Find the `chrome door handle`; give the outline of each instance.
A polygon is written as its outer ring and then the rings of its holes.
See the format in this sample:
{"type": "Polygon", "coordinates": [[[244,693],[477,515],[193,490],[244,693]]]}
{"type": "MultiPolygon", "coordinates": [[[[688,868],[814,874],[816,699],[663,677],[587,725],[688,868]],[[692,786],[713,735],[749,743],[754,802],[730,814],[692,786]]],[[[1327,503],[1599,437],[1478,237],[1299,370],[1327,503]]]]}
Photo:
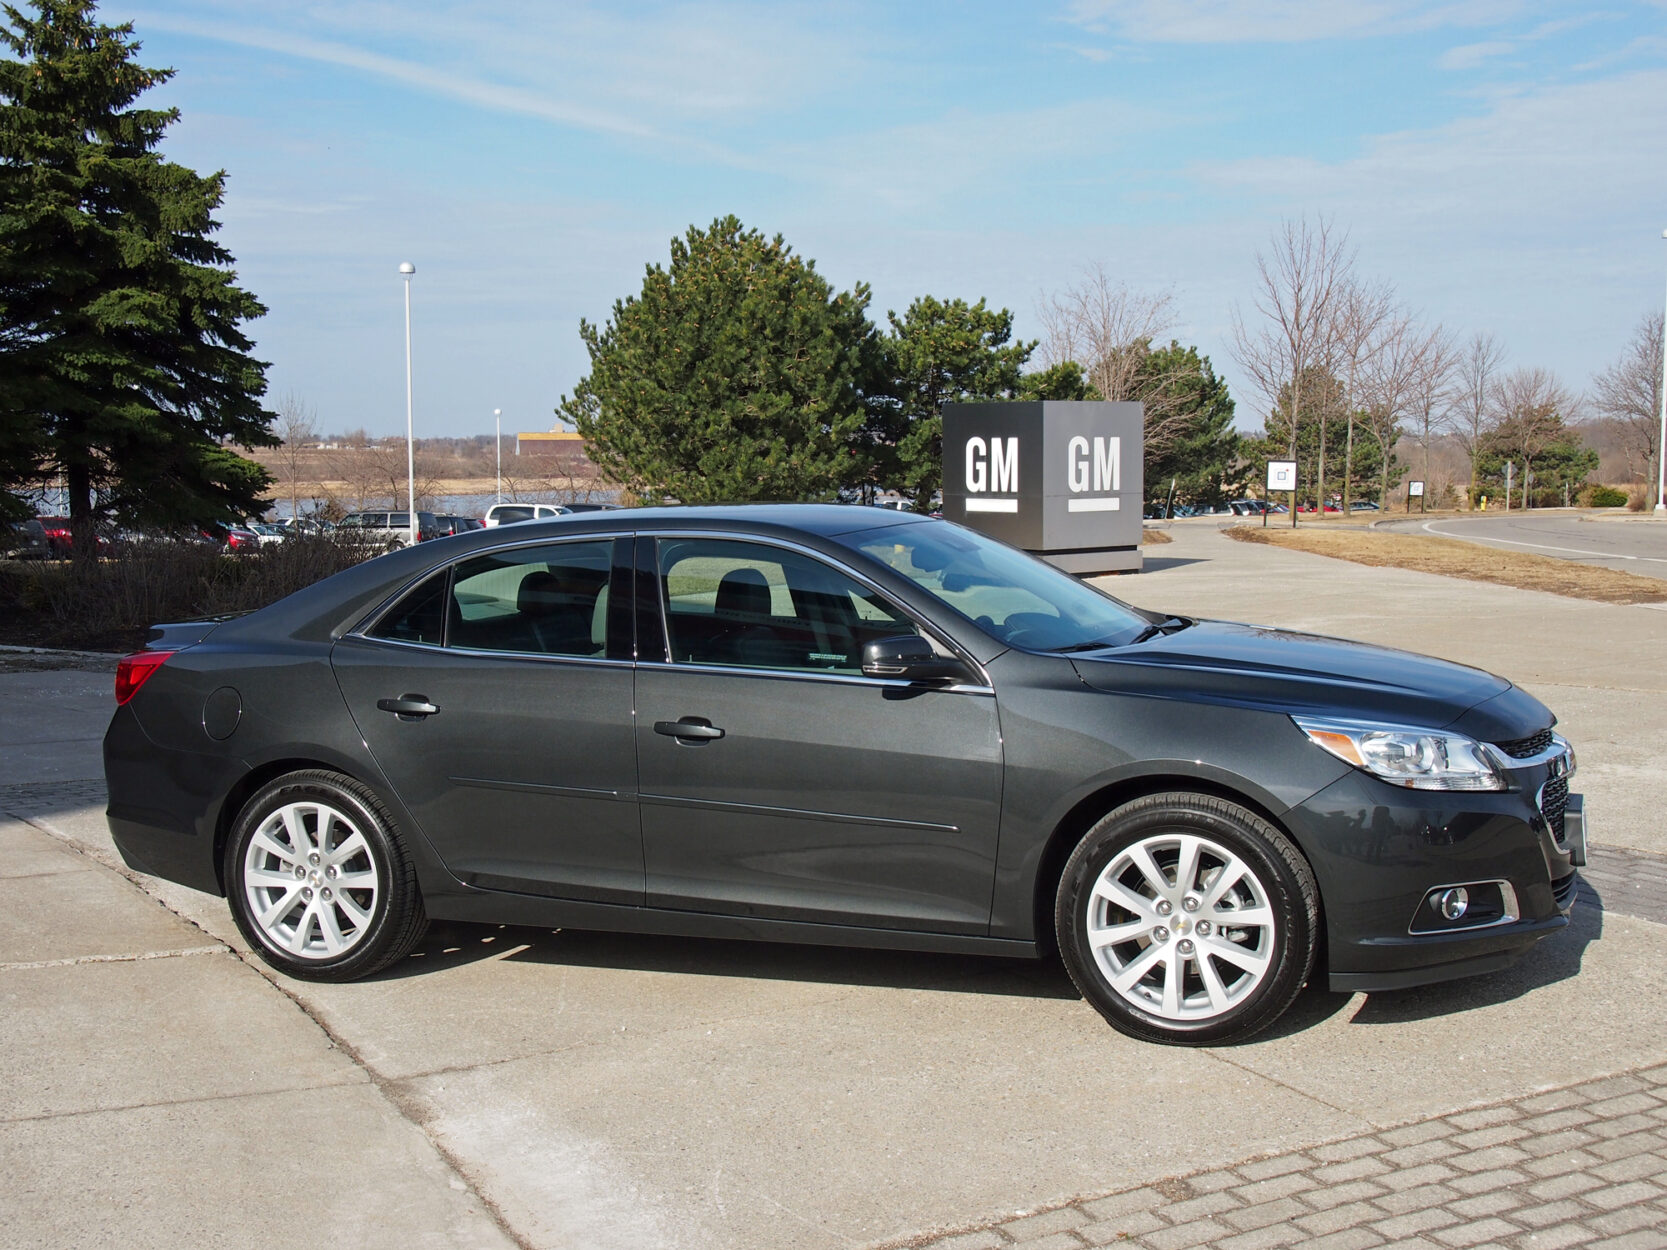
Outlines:
{"type": "Polygon", "coordinates": [[[384,698],[377,701],[378,710],[392,713],[404,720],[420,719],[435,714],[440,710],[438,706],[428,701],[426,696],[408,693],[397,698],[384,698]]]}

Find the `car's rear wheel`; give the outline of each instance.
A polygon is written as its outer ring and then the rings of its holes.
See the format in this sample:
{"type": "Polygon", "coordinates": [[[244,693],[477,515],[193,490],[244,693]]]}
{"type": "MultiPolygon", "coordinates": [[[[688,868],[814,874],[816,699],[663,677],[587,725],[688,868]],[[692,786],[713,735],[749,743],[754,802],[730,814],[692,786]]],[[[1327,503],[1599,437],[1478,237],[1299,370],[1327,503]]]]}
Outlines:
{"type": "Polygon", "coordinates": [[[1318,933],[1318,892],[1310,866],[1282,832],[1244,807],[1213,796],[1165,792],[1141,798],[1112,811],[1087,832],[1067,862],[1056,896],[1056,930],[1063,961],[1080,991],[1116,1029],[1143,1040],[1182,1045],[1203,1045],[1241,1041],[1273,1023],[1292,1003],[1312,970],[1318,933]]]}
{"type": "Polygon", "coordinates": [[[427,925],[413,867],[389,813],[370,791],[344,774],[311,770],[282,776],[258,792],[241,810],[226,846],[225,878],[232,914],[243,934],[267,962],[284,973],[304,979],[345,981],[375,973],[408,954],[427,925]]]}

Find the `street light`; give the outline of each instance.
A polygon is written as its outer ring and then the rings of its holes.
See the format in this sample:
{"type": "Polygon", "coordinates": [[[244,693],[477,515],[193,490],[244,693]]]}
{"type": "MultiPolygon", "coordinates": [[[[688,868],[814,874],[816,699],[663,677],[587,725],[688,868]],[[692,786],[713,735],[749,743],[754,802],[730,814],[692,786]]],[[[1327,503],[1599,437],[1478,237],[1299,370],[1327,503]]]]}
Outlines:
{"type": "MultiPolygon", "coordinates": [[[[1660,392],[1660,428],[1657,451],[1658,469],[1658,500],[1653,511],[1657,517],[1667,516],[1667,333],[1663,333],[1663,371],[1660,392]]],[[[1667,240],[1667,230],[1663,230],[1662,238],[1667,240]]]]}
{"type": "Polygon", "coordinates": [[[502,503],[501,458],[501,409],[494,408],[495,424],[495,444],[497,460],[497,469],[496,502],[502,503]]]}
{"type": "Polygon", "coordinates": [[[408,502],[408,516],[409,526],[408,545],[415,546],[418,541],[418,523],[414,495],[414,446],[410,295],[411,279],[416,270],[414,264],[404,261],[398,268],[404,280],[406,380],[407,400],[408,502]]]}

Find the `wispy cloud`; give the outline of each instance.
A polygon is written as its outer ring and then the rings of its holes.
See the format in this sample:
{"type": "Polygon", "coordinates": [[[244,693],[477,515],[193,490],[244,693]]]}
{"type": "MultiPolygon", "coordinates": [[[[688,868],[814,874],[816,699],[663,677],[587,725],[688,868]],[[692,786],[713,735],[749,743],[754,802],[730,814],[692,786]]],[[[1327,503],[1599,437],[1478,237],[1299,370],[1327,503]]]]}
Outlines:
{"type": "Polygon", "coordinates": [[[1136,41],[1181,44],[1294,43],[1419,31],[1450,27],[1479,27],[1517,14],[1523,5],[1514,0],[1240,0],[1072,0],[1067,18],[1087,30],[1136,41]]]}

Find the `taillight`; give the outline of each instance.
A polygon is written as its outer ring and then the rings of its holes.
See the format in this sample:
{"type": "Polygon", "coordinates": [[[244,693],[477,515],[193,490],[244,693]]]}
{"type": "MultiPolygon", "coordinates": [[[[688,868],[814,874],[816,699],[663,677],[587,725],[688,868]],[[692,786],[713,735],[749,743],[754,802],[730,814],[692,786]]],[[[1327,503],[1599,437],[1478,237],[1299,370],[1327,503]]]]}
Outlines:
{"type": "Polygon", "coordinates": [[[130,701],[150,676],[166,662],[175,653],[171,651],[142,651],[124,657],[119,661],[115,681],[115,696],[119,707],[130,701]]]}

